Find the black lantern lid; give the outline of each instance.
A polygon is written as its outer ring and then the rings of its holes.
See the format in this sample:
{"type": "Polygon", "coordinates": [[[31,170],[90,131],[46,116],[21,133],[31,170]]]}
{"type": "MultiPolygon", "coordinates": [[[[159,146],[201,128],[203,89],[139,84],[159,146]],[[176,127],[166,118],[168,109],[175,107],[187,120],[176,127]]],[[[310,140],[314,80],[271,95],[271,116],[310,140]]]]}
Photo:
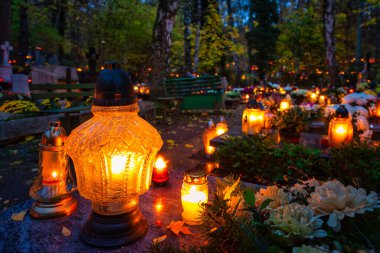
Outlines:
{"type": "Polygon", "coordinates": [[[255,100],[250,100],[247,105],[247,108],[250,109],[257,109],[264,110],[264,105],[263,107],[262,103],[258,102],[255,100]]]}
{"type": "Polygon", "coordinates": [[[94,94],[93,105],[96,106],[118,106],[129,105],[137,103],[137,97],[134,93],[132,82],[130,76],[128,72],[122,70],[120,63],[116,62],[105,62],[105,68],[100,74],[97,80],[94,94]]]}
{"type": "Polygon", "coordinates": [[[205,171],[203,170],[197,169],[193,169],[185,172],[184,178],[184,182],[189,183],[187,184],[201,185],[207,183],[207,176],[205,171]]]}
{"type": "Polygon", "coordinates": [[[344,105],[340,105],[338,109],[335,111],[335,115],[333,115],[337,118],[349,118],[349,113],[347,109],[346,109],[344,105]]]}

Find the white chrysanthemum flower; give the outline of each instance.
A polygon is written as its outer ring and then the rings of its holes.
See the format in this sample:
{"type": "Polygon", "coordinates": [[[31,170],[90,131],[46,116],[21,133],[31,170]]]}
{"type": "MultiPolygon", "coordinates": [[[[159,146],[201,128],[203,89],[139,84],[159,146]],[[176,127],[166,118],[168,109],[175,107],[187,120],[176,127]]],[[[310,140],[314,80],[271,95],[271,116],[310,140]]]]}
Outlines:
{"type": "Polygon", "coordinates": [[[277,186],[269,186],[265,189],[260,189],[255,195],[256,201],[256,205],[260,206],[265,200],[269,199],[273,200],[269,203],[268,207],[274,209],[280,206],[288,204],[292,199],[292,198],[291,194],[286,192],[282,189],[277,186]]]}
{"type": "Polygon", "coordinates": [[[336,180],[331,181],[327,181],[320,186],[316,187],[315,192],[311,193],[309,200],[308,198],[309,206],[313,209],[316,214],[329,215],[329,218],[327,224],[335,231],[339,231],[341,226],[340,221],[346,216],[353,217],[357,214],[362,214],[368,211],[372,211],[376,208],[380,208],[380,201],[377,193],[373,192],[367,195],[365,190],[361,188],[358,189],[351,186],[346,187],[340,182],[336,180]]]}
{"type": "Polygon", "coordinates": [[[345,104],[351,104],[362,105],[366,105],[370,102],[372,102],[376,101],[377,97],[369,94],[363,93],[352,93],[347,95],[342,98],[342,102],[345,104]]]}
{"type": "Polygon", "coordinates": [[[330,252],[327,250],[322,250],[318,248],[313,247],[308,245],[303,245],[300,247],[295,247],[292,249],[292,253],[321,253],[330,252]]]}
{"type": "Polygon", "coordinates": [[[365,131],[369,130],[369,124],[367,120],[364,116],[359,115],[357,116],[356,117],[356,126],[358,131],[365,131]]]}
{"type": "Polygon", "coordinates": [[[271,212],[268,221],[270,221],[274,227],[279,230],[276,230],[276,234],[284,236],[297,236],[311,239],[315,237],[324,237],[328,234],[325,231],[320,229],[323,223],[322,219],[314,215],[313,209],[307,206],[301,205],[297,203],[294,203],[282,206],[281,206],[271,212]]]}
{"type": "Polygon", "coordinates": [[[366,118],[370,117],[369,116],[368,110],[362,106],[354,106],[353,110],[354,110],[356,114],[363,116],[366,118]]]}
{"type": "Polygon", "coordinates": [[[309,194],[309,193],[306,189],[306,188],[310,188],[314,187],[314,188],[320,185],[320,182],[313,177],[314,178],[309,179],[305,181],[301,181],[302,183],[303,184],[297,183],[293,186],[290,189],[293,194],[300,195],[304,197],[308,196],[309,194]]]}

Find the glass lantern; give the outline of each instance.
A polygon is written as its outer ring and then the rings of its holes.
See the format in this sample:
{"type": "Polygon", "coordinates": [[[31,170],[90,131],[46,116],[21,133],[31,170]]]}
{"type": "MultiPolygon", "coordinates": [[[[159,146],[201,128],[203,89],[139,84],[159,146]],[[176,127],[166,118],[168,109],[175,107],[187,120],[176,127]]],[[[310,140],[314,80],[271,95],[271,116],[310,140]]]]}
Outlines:
{"type": "Polygon", "coordinates": [[[330,147],[340,147],[343,143],[348,143],[352,140],[353,136],[353,127],[348,111],[344,106],[345,105],[340,105],[340,106],[336,111],[334,117],[330,122],[329,126],[329,130],[328,134],[329,138],[329,143],[330,147]]]}
{"type": "Polygon", "coordinates": [[[379,100],[376,105],[375,110],[375,117],[380,118],[380,100],[379,100]]]}
{"type": "Polygon", "coordinates": [[[185,173],[184,179],[181,191],[181,201],[183,209],[182,216],[184,222],[189,225],[198,225],[202,224],[200,217],[202,210],[202,206],[200,205],[207,203],[208,199],[208,188],[207,177],[204,170],[190,170],[185,173]]]}
{"type": "Polygon", "coordinates": [[[56,218],[72,214],[75,210],[77,206],[77,201],[73,198],[71,194],[76,188],[76,186],[68,164],[68,158],[64,150],[64,145],[66,138],[66,133],[63,127],[60,126],[60,122],[50,122],[48,128],[44,132],[39,147],[39,163],[38,174],[29,192],[31,197],[37,201],[32,206],[30,210],[30,214],[33,218],[42,219],[56,218]]]}
{"type": "Polygon", "coordinates": [[[213,146],[210,146],[210,141],[216,137],[217,137],[217,133],[216,128],[214,122],[210,119],[208,122],[207,127],[204,131],[202,137],[204,146],[204,150],[206,154],[206,156],[210,156],[214,153],[215,149],[213,146]]]}
{"type": "Polygon", "coordinates": [[[243,111],[242,122],[242,132],[245,134],[253,135],[261,133],[261,131],[264,125],[265,121],[265,111],[263,105],[254,100],[251,100],[248,104],[246,109],[243,111]]]}
{"type": "Polygon", "coordinates": [[[285,98],[286,99],[283,99],[280,103],[279,109],[280,111],[284,111],[289,109],[291,104],[289,100],[285,98]]]}
{"type": "Polygon", "coordinates": [[[68,138],[65,146],[67,152],[73,160],[77,176],[79,194],[91,201],[93,213],[81,233],[81,239],[91,245],[101,247],[115,247],[124,245],[145,236],[147,229],[147,223],[138,206],[139,196],[148,190],[151,182],[153,166],[157,154],[163,143],[159,133],[156,129],[138,115],[139,109],[129,74],[121,69],[119,63],[108,63],[98,78],[91,110],[94,117],[74,129],[68,138]]]}
{"type": "Polygon", "coordinates": [[[225,118],[222,116],[221,115],[219,122],[218,124],[217,122],[216,128],[216,132],[217,136],[221,135],[227,132],[228,130],[228,125],[225,118]]]}

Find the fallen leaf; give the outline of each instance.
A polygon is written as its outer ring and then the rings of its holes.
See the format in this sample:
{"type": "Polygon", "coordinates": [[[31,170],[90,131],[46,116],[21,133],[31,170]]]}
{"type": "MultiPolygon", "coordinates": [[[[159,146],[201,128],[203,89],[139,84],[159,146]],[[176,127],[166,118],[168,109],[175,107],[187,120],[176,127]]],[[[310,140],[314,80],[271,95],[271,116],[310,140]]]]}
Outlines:
{"type": "Polygon", "coordinates": [[[189,227],[183,227],[181,231],[179,232],[183,232],[181,233],[188,235],[194,234],[190,231],[189,227]]]}
{"type": "Polygon", "coordinates": [[[62,233],[65,237],[69,237],[71,234],[71,230],[70,230],[65,226],[63,224],[62,233]]]}
{"type": "Polygon", "coordinates": [[[185,144],[184,146],[187,148],[193,148],[195,146],[191,144],[185,144]]]}
{"type": "Polygon", "coordinates": [[[27,210],[25,210],[21,211],[22,212],[12,214],[11,219],[15,221],[23,221],[24,218],[27,212],[27,210]]]}
{"type": "Polygon", "coordinates": [[[181,232],[184,234],[192,234],[188,227],[184,227],[184,221],[174,221],[172,220],[169,226],[167,226],[171,231],[177,235],[181,232]]]}
{"type": "Polygon", "coordinates": [[[169,139],[165,141],[170,145],[174,145],[175,143],[175,141],[171,139],[169,139]]]}
{"type": "Polygon", "coordinates": [[[231,186],[227,186],[223,191],[224,196],[224,200],[230,199],[231,197],[232,192],[235,190],[240,181],[240,175],[239,177],[231,186]]]}
{"type": "Polygon", "coordinates": [[[165,235],[155,238],[152,240],[154,245],[155,245],[167,239],[167,235],[165,235]]]}
{"type": "Polygon", "coordinates": [[[26,138],[25,136],[25,141],[29,141],[28,142],[33,140],[35,137],[33,136],[27,136],[26,138]]]}
{"type": "Polygon", "coordinates": [[[10,166],[18,165],[22,163],[22,161],[15,161],[9,164],[12,165],[10,166]]]}

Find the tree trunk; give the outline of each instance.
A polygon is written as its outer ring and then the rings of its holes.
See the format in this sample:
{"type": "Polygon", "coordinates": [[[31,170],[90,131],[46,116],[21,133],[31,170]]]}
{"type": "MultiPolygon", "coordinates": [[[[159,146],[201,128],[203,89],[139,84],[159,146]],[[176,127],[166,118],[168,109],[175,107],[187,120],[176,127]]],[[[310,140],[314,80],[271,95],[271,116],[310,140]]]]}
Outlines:
{"type": "Polygon", "coordinates": [[[339,85],[338,71],[335,52],[335,40],[334,36],[335,20],[335,16],[334,12],[335,6],[335,0],[324,0],[324,13],[323,17],[324,23],[324,29],[326,53],[326,60],[329,74],[329,78],[331,85],[339,85]]]}
{"type": "Polygon", "coordinates": [[[19,51],[18,56],[18,61],[17,61],[20,66],[23,66],[25,63],[29,48],[29,35],[30,35],[29,31],[28,10],[28,4],[27,0],[24,0],[24,1],[20,3],[19,13],[19,17],[20,31],[18,41],[18,47],[19,51]]]}
{"type": "MultiPolygon", "coordinates": [[[[238,54],[236,52],[232,51],[233,60],[235,64],[234,66],[235,68],[235,83],[241,85],[241,77],[240,62],[240,58],[238,54]]],[[[227,5],[228,19],[228,23],[231,34],[233,32],[234,22],[233,13],[231,4],[231,0],[227,0],[227,5]]],[[[234,45],[238,45],[238,41],[232,36],[231,35],[231,39],[234,45]]]]}
{"type": "Polygon", "coordinates": [[[200,39],[201,21],[201,17],[202,5],[201,0],[197,0],[196,16],[197,22],[197,27],[195,40],[194,57],[194,66],[193,71],[197,73],[198,71],[199,57],[200,39]]]}
{"type": "Polygon", "coordinates": [[[362,49],[362,33],[363,13],[363,9],[364,1],[362,0],[360,0],[359,4],[359,8],[358,10],[359,12],[357,18],[357,26],[356,31],[357,31],[355,55],[355,69],[357,72],[361,71],[361,67],[362,49]]]}
{"type": "Polygon", "coordinates": [[[184,18],[183,22],[184,26],[184,61],[185,71],[186,73],[192,70],[191,65],[191,38],[190,40],[191,31],[190,27],[191,23],[191,1],[185,1],[183,5],[184,18]]]}
{"type": "MultiPolygon", "coordinates": [[[[5,41],[9,41],[10,43],[11,29],[11,0],[0,0],[0,45],[2,45],[5,41]]],[[[3,51],[1,49],[0,51],[0,64],[2,64],[3,55],[3,51]]]]}
{"type": "Polygon", "coordinates": [[[158,5],[156,18],[153,29],[153,36],[151,48],[152,48],[152,52],[151,56],[149,60],[149,68],[151,68],[150,85],[151,83],[151,98],[154,99],[158,98],[162,93],[162,87],[163,79],[169,75],[170,69],[170,49],[172,42],[172,32],[175,20],[176,13],[178,8],[177,0],[160,0],[158,5]]]}

